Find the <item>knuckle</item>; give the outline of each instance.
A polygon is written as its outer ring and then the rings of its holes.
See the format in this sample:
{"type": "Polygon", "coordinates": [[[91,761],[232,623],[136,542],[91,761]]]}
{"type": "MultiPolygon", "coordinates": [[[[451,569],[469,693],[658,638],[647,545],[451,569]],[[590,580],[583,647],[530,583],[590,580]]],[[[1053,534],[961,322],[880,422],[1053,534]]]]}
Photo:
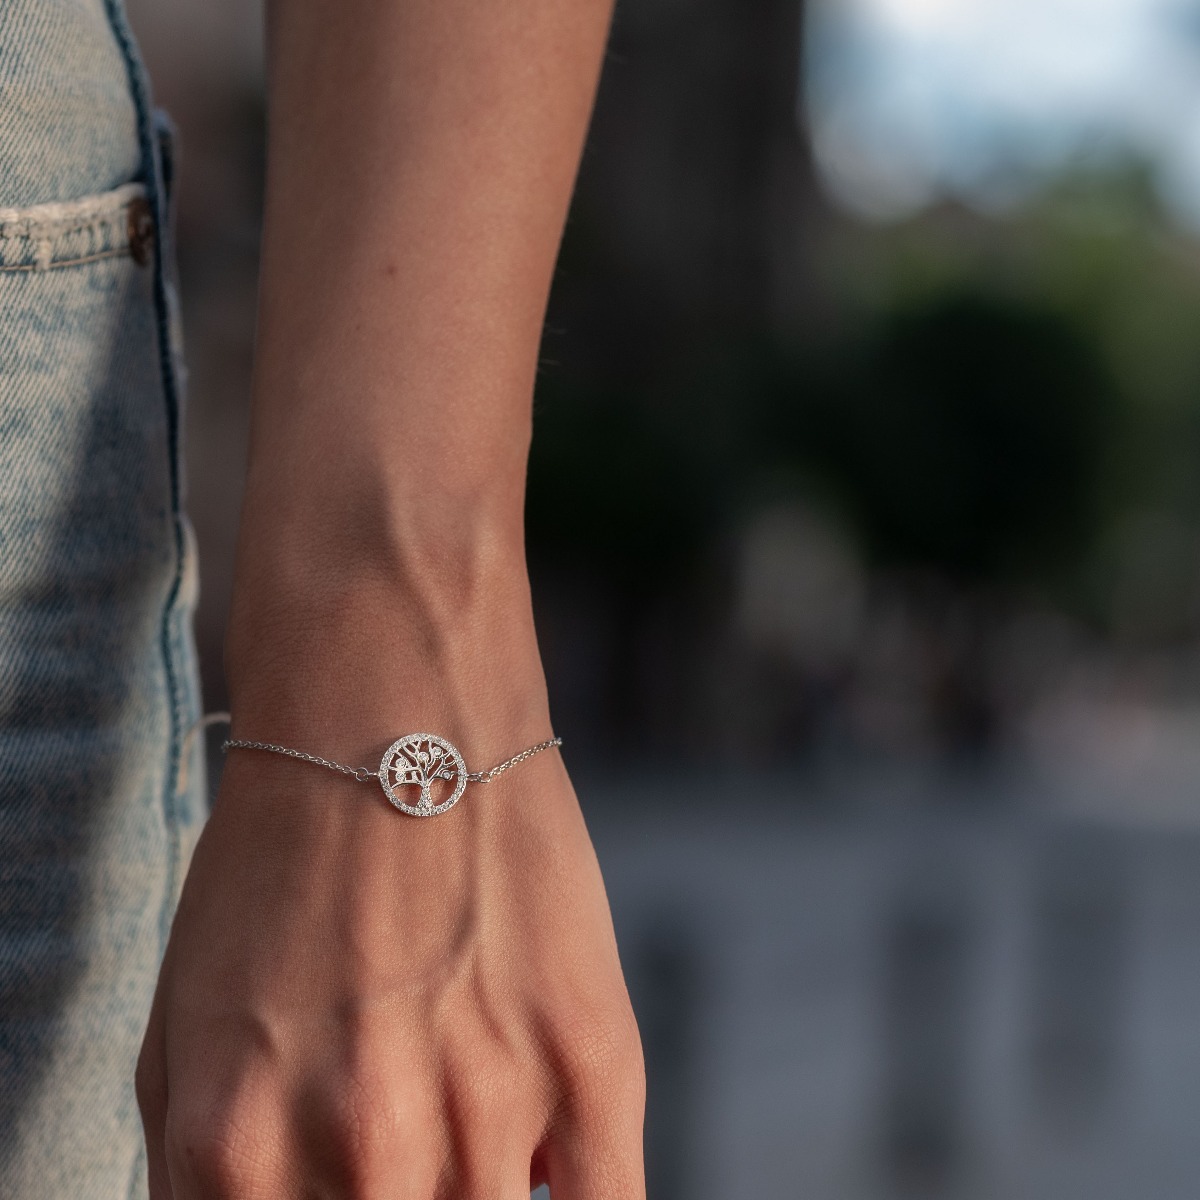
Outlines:
{"type": "Polygon", "coordinates": [[[376,1082],[353,1080],[339,1089],[337,1096],[329,1101],[323,1120],[324,1136],[343,1193],[350,1198],[376,1194],[380,1173],[392,1154],[400,1131],[399,1116],[388,1089],[376,1082]]]}
{"type": "Polygon", "coordinates": [[[623,1107],[644,1097],[645,1075],[640,1037],[631,1011],[597,1016],[574,1023],[562,1057],[565,1091],[583,1106],[619,1104],[623,1107]]]}
{"type": "Polygon", "coordinates": [[[230,1112],[214,1112],[170,1124],[167,1139],[169,1156],[184,1175],[197,1183],[204,1195],[218,1198],[240,1196],[264,1179],[263,1141],[243,1119],[230,1112]]]}

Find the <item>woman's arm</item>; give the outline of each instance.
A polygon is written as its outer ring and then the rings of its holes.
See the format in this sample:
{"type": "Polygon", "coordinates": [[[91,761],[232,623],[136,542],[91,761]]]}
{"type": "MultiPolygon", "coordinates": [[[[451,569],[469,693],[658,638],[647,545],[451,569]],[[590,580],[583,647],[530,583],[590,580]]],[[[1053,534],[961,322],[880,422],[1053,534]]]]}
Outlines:
{"type": "Polygon", "coordinates": [[[278,736],[333,735],[373,747],[407,719],[451,721],[482,758],[547,729],[540,672],[529,615],[523,560],[523,492],[533,381],[548,287],[595,86],[610,0],[278,0],[269,6],[269,157],[252,443],[228,661],[237,737],[268,719],[278,736]]]}
{"type": "MultiPolygon", "coordinates": [[[[602,56],[610,0],[274,0],[268,5],[269,149],[251,451],[227,654],[235,737],[273,741],[368,765],[399,734],[425,728],[450,738],[477,770],[551,734],[523,561],[522,508],[531,398],[544,306],[602,56]]],[[[641,1058],[599,872],[559,754],[541,754],[428,821],[394,812],[377,789],[286,758],[234,750],[183,890],[138,1071],[154,1198],[326,1196],[514,1200],[547,1178],[557,1200],[630,1200],[641,1195],[641,1058]]]]}

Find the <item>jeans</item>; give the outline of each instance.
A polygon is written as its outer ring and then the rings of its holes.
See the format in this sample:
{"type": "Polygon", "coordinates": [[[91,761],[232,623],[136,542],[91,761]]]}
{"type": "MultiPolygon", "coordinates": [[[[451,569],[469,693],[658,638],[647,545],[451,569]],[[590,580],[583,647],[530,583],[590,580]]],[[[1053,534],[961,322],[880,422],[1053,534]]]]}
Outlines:
{"type": "Polygon", "coordinates": [[[183,505],[180,441],[183,374],[172,243],[172,128],[154,106],[119,0],[0,0],[0,1195],[6,1200],[122,1200],[145,1193],[144,1159],[133,1087],[134,1064],[185,860],[204,813],[203,764],[198,743],[184,756],[184,735],[200,710],[191,622],[197,594],[197,559],[183,505]]]}

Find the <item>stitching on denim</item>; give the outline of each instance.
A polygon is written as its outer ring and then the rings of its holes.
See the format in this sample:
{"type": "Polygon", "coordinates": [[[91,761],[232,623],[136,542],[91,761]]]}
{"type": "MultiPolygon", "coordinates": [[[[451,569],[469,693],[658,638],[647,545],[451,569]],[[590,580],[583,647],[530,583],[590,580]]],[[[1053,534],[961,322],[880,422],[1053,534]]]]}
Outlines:
{"type": "MultiPolygon", "coordinates": [[[[129,241],[129,205],[146,197],[144,184],[134,181],[103,194],[87,196],[73,201],[61,202],[57,201],[17,208],[0,208],[0,243],[29,243],[33,262],[0,265],[0,270],[23,269],[45,270],[56,265],[55,256],[56,243],[72,235],[90,231],[105,241],[116,242],[115,250],[129,241]]],[[[91,256],[76,255],[71,259],[59,260],[65,265],[88,260],[91,256]]]]}
{"type": "Polygon", "coordinates": [[[56,201],[24,207],[0,207],[0,237],[29,236],[33,237],[50,235],[82,228],[96,223],[120,219],[130,202],[145,197],[146,191],[144,184],[135,181],[121,186],[109,192],[64,202],[56,201]]]}
{"type": "MultiPolygon", "coordinates": [[[[162,151],[149,85],[133,34],[124,14],[122,0],[103,0],[105,11],[123,57],[136,112],[138,140],[149,205],[162,236],[155,237],[151,248],[159,364],[165,409],[171,511],[174,527],[174,573],[161,610],[159,640],[169,705],[168,727],[169,745],[162,795],[163,817],[169,841],[168,861],[159,921],[160,958],[166,944],[177,895],[182,862],[180,798],[175,789],[182,740],[181,713],[184,702],[182,683],[178,676],[175,611],[182,583],[185,547],[181,516],[182,490],[179,436],[181,396],[175,374],[167,312],[168,298],[164,274],[170,248],[165,245],[169,237],[163,175],[160,158],[162,151]]],[[[138,1162],[133,1164],[127,1198],[133,1200],[138,1184],[138,1162]]]]}
{"type": "Polygon", "coordinates": [[[106,259],[129,256],[130,252],[128,245],[71,259],[51,260],[44,264],[39,260],[32,263],[9,265],[0,265],[0,274],[16,272],[36,272],[40,273],[61,268],[88,264],[106,259]]]}
{"type": "Polygon", "coordinates": [[[160,157],[162,148],[149,86],[137,46],[119,0],[104,0],[105,9],[123,57],[136,112],[138,137],[147,198],[163,236],[154,238],[152,249],[153,282],[159,362],[167,428],[167,463],[169,472],[171,513],[174,525],[175,570],[161,611],[160,646],[169,702],[169,748],[163,792],[163,812],[170,845],[163,904],[160,914],[160,950],[166,946],[181,869],[181,816],[175,787],[181,750],[183,690],[178,674],[175,612],[183,577],[185,545],[180,515],[182,504],[179,437],[180,397],[174,369],[167,310],[169,302],[165,284],[167,212],[160,157]]]}

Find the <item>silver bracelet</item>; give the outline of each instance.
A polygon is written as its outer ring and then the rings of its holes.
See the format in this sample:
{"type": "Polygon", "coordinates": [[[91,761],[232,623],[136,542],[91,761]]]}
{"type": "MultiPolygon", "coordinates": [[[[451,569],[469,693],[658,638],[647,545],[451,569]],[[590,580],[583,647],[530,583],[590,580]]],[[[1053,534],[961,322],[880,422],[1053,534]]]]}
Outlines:
{"type": "Polygon", "coordinates": [[[309,762],[341,773],[361,782],[377,779],[390,803],[403,812],[415,816],[431,816],[446,812],[460,799],[468,783],[488,783],[512,767],[544,751],[562,745],[562,738],[557,736],[527,748],[486,771],[469,773],[459,750],[445,738],[429,733],[415,733],[398,738],[386,751],[379,768],[353,767],[277,744],[241,739],[225,739],[220,749],[240,748],[267,751],[309,762]],[[453,791],[442,803],[433,803],[432,788],[438,781],[453,782],[453,791]],[[420,787],[420,799],[414,804],[406,803],[399,790],[410,786],[420,787]]]}

